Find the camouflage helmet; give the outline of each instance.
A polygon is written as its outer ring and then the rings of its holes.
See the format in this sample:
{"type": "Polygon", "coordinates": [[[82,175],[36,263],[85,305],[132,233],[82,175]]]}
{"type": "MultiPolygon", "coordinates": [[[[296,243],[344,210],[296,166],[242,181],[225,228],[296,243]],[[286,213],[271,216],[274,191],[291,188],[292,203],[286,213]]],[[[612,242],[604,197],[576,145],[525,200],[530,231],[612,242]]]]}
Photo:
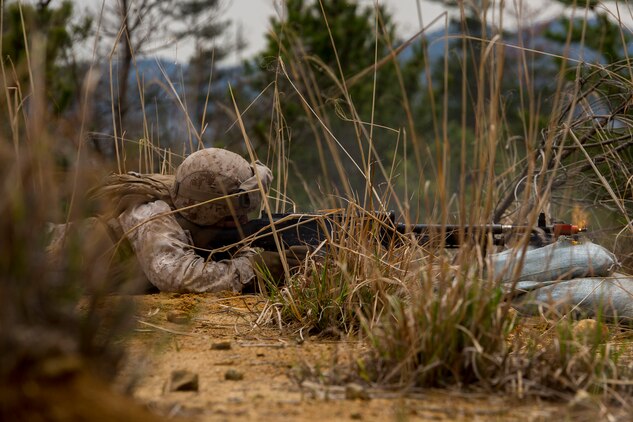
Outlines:
{"type": "Polygon", "coordinates": [[[198,225],[212,225],[229,216],[241,216],[260,208],[261,201],[261,193],[259,188],[258,179],[260,180],[266,193],[272,179],[272,172],[264,165],[258,161],[252,166],[242,157],[232,152],[218,148],[207,148],[193,153],[186,158],[176,170],[175,180],[170,192],[173,204],[184,218],[198,225]]]}

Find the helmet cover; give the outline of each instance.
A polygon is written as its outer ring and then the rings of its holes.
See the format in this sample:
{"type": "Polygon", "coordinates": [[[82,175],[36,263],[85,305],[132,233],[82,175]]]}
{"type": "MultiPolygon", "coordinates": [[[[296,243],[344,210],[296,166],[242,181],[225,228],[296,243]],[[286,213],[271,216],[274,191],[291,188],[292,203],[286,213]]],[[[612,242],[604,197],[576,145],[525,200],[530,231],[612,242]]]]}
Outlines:
{"type": "Polygon", "coordinates": [[[261,204],[261,193],[258,180],[260,180],[266,194],[272,179],[272,171],[258,161],[253,165],[237,154],[224,149],[216,148],[207,148],[195,152],[188,156],[176,170],[175,181],[170,191],[172,202],[182,216],[193,223],[200,225],[212,225],[227,217],[245,215],[254,210],[258,210],[261,204]]]}

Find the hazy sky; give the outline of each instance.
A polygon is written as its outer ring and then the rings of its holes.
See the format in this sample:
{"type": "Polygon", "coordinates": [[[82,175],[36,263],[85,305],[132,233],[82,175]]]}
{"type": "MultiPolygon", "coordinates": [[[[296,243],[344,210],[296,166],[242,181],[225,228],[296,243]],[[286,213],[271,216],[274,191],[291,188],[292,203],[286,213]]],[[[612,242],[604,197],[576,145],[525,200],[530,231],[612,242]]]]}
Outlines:
{"type": "MultiPolygon", "coordinates": [[[[232,0],[232,4],[228,8],[226,16],[236,24],[241,26],[248,41],[249,46],[245,53],[246,57],[264,48],[265,42],[264,35],[269,28],[269,20],[271,16],[278,16],[281,11],[280,0],[232,0]]],[[[400,33],[403,38],[412,35],[420,29],[416,0],[380,0],[380,4],[385,4],[393,15],[400,28],[400,33]]],[[[439,3],[423,1],[421,9],[423,21],[425,25],[444,12],[445,8],[439,3]]],[[[360,4],[373,6],[373,0],[359,0],[360,4]]]]}
{"type": "MultiPolygon", "coordinates": [[[[226,9],[226,17],[235,24],[234,29],[241,27],[248,43],[248,47],[243,53],[243,58],[248,57],[261,50],[265,44],[264,36],[269,27],[269,18],[281,13],[281,0],[224,0],[226,9]]],[[[423,27],[442,15],[446,10],[442,3],[425,0],[378,0],[378,4],[384,4],[392,14],[398,25],[399,35],[404,39],[413,35],[423,27]]],[[[526,14],[535,13],[539,16],[535,19],[545,19],[561,12],[562,8],[552,1],[548,0],[524,0],[527,9],[531,9],[526,14]]],[[[359,0],[360,4],[370,6],[374,4],[374,0],[359,0]]],[[[441,17],[434,27],[442,27],[445,21],[441,17]]],[[[235,62],[240,60],[234,55],[226,62],[235,62]]],[[[515,19],[511,19],[505,23],[513,26],[515,19]]],[[[514,3],[513,1],[506,1],[506,5],[514,3]]],[[[514,6],[507,6],[508,10],[514,6]]]]}
{"type": "MultiPolygon", "coordinates": [[[[265,34],[269,27],[270,17],[281,13],[282,0],[222,0],[225,19],[231,20],[233,24],[227,36],[235,38],[239,28],[248,45],[239,58],[235,53],[225,60],[224,64],[232,64],[249,57],[263,48],[265,44],[265,34]]],[[[408,38],[416,33],[422,27],[421,22],[426,25],[443,14],[446,9],[441,3],[424,0],[378,0],[379,4],[384,4],[394,17],[397,24],[399,36],[404,39],[408,38]]],[[[535,22],[551,18],[562,13],[563,9],[558,2],[547,0],[506,0],[506,12],[504,16],[504,28],[511,28],[516,26],[516,4],[523,4],[522,18],[522,25],[527,26],[535,22]]],[[[189,43],[182,42],[175,44],[173,48],[162,51],[160,55],[182,62],[187,61],[192,51],[189,43]]],[[[103,1],[110,3],[116,0],[75,0],[78,5],[91,7],[94,11],[99,9],[103,1]]],[[[632,13],[628,2],[620,1],[620,12],[626,24],[632,21],[631,17],[632,13]]],[[[362,5],[373,5],[375,0],[358,0],[362,5]]],[[[442,16],[434,26],[440,29],[445,24],[442,16]]],[[[607,2],[613,12],[615,2],[607,2]]],[[[498,21],[498,16],[491,16],[494,21],[498,21]]]]}

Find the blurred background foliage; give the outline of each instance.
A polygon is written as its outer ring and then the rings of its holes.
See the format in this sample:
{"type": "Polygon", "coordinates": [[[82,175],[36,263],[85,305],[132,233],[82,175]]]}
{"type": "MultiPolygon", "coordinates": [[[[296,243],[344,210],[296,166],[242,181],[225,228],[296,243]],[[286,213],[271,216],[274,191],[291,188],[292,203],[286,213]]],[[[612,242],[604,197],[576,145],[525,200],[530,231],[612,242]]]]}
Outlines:
{"type": "MultiPolygon", "coordinates": [[[[46,41],[44,66],[46,70],[47,99],[53,112],[62,113],[78,101],[79,84],[85,72],[74,53],[75,46],[87,37],[94,23],[92,16],[77,17],[73,3],[69,1],[64,1],[54,6],[41,2],[35,5],[25,4],[21,6],[16,2],[3,2],[2,56],[6,67],[9,71],[6,76],[8,85],[28,86],[29,82],[28,60],[26,44],[31,36],[45,37],[46,41]]],[[[3,129],[7,130],[6,123],[3,129]]]]}
{"type": "MultiPolygon", "coordinates": [[[[118,171],[171,172],[179,157],[201,146],[223,146],[245,155],[246,147],[236,111],[240,111],[247,135],[261,158],[276,170],[278,196],[291,199],[298,210],[341,205],[343,198],[357,198],[369,205],[368,188],[384,199],[392,189],[406,203],[413,218],[434,218],[434,203],[460,194],[477,203],[479,194],[471,189],[489,170],[480,167],[482,150],[481,139],[493,138],[498,147],[494,161],[495,221],[511,215],[515,201],[504,203],[503,192],[514,189],[521,173],[518,159],[543,149],[545,133],[554,133],[551,116],[564,114],[566,96],[585,75],[594,75],[595,66],[617,65],[620,77],[627,78],[631,36],[599,2],[578,3],[560,0],[569,13],[528,27],[502,28],[489,20],[490,2],[443,2],[449,11],[444,28],[428,30],[407,41],[387,9],[346,0],[336,1],[287,0],[280,15],[271,18],[265,49],[237,66],[224,66],[221,59],[243,47],[243,37],[232,40],[232,23],[223,18],[222,3],[216,0],[122,0],[107,3],[97,16],[69,1],[39,1],[33,3],[3,2],[2,53],[5,83],[27,93],[32,79],[26,64],[29,39],[40,36],[46,40],[45,65],[47,112],[61,116],[50,129],[56,142],[73,146],[86,140],[92,158],[118,171]],[[187,39],[196,47],[187,64],[160,58],[161,48],[187,39]],[[85,110],[79,110],[81,85],[90,73],[98,85],[85,110]],[[496,100],[500,125],[494,125],[482,111],[496,100]],[[80,141],[74,132],[82,116],[86,129],[80,141]],[[493,48],[495,60],[486,60],[493,48]]],[[[6,102],[20,102],[17,91],[8,90],[6,102]]],[[[608,92],[593,90],[590,96],[612,98],[608,92]]],[[[630,149],[626,145],[617,151],[629,161],[630,149]]],[[[616,106],[600,100],[604,113],[616,106]]],[[[280,202],[279,210],[288,210],[289,202],[280,202]]],[[[593,196],[586,205],[594,205],[601,199],[593,196]]],[[[625,89],[613,83],[609,90],[625,89]]],[[[9,133],[6,119],[1,131],[9,133]]],[[[387,202],[376,206],[394,207],[387,202]]]]}

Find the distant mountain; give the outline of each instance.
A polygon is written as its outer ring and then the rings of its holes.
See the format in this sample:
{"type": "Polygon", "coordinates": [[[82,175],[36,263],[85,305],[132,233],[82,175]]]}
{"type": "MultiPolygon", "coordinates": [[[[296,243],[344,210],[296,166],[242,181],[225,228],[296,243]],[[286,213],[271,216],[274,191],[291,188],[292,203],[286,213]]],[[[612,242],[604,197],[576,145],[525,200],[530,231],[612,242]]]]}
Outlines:
{"type": "MultiPolygon", "coordinates": [[[[207,81],[200,81],[197,87],[193,86],[189,65],[162,58],[138,58],[129,77],[129,106],[128,121],[138,125],[130,128],[130,133],[144,133],[144,124],[152,137],[160,138],[165,144],[178,143],[191,139],[191,128],[187,115],[194,116],[206,99],[207,81]]],[[[507,45],[506,54],[507,59],[519,59],[522,54],[528,53],[533,67],[540,69],[532,75],[534,88],[551,86],[554,82],[550,76],[560,69],[556,57],[566,57],[571,60],[605,64],[605,58],[598,52],[577,43],[569,45],[553,40],[551,34],[566,34],[567,29],[559,19],[554,19],[512,32],[505,32],[499,40],[507,45]]],[[[430,69],[440,65],[446,51],[453,51],[459,56],[461,49],[459,37],[463,30],[461,23],[451,22],[447,29],[440,29],[431,32],[424,37],[430,69]]],[[[103,76],[98,90],[99,94],[95,100],[98,119],[95,131],[106,134],[104,142],[112,142],[107,134],[112,132],[112,100],[110,96],[109,65],[104,64],[102,71],[103,76]]],[[[216,68],[211,89],[212,97],[207,106],[207,114],[211,117],[217,107],[213,100],[213,94],[225,94],[229,84],[235,86],[241,84],[248,96],[247,83],[243,80],[244,72],[242,65],[216,68]]],[[[401,53],[399,59],[403,61],[411,60],[420,43],[416,42],[401,53]]],[[[480,30],[475,22],[467,22],[470,36],[477,38],[480,30]]],[[[210,126],[204,136],[212,142],[216,135],[210,126]]],[[[116,62],[112,74],[116,75],[116,62]]],[[[633,47],[629,44],[629,51],[633,52],[633,47]]],[[[113,84],[116,93],[116,80],[113,84]]],[[[486,32],[492,33],[491,27],[486,32]]],[[[252,92],[254,98],[258,93],[252,92]]],[[[426,79],[423,72],[421,78],[426,79]]]]}

